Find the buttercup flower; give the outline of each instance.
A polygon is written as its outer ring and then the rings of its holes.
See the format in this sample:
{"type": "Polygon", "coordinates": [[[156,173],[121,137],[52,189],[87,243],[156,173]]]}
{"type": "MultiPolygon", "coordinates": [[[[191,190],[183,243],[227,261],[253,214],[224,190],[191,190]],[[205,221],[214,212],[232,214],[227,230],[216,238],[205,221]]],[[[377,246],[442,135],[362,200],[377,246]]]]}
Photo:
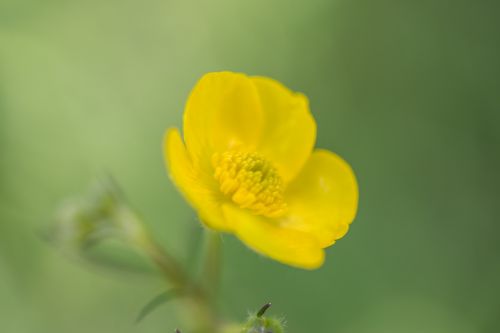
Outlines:
{"type": "Polygon", "coordinates": [[[206,226],[215,230],[232,233],[253,250],[288,265],[308,269],[318,268],[324,261],[324,249],[345,235],[356,213],[358,200],[358,190],[354,173],[348,164],[334,153],[319,149],[313,150],[316,136],[316,124],[309,110],[308,101],[304,95],[292,92],[275,80],[263,77],[250,77],[239,73],[217,72],[204,75],[193,89],[186,104],[183,122],[183,140],[177,128],[167,129],[164,142],[164,155],[171,178],[206,226]]]}

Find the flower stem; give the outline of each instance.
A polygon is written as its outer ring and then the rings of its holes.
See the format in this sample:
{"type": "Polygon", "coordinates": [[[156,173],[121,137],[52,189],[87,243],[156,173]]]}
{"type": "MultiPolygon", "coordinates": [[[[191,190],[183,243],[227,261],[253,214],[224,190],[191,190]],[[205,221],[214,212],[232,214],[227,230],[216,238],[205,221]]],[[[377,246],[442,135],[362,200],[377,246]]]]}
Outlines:
{"type": "Polygon", "coordinates": [[[213,298],[216,288],[214,287],[217,283],[219,275],[219,270],[220,262],[219,258],[220,246],[220,236],[212,232],[207,236],[205,262],[203,269],[203,281],[209,281],[208,285],[204,284],[200,284],[190,278],[180,263],[168,253],[149,235],[145,234],[137,244],[140,250],[142,250],[157,266],[176,293],[181,297],[187,311],[190,319],[195,326],[196,332],[203,333],[216,333],[219,325],[214,305],[213,298]]]}
{"type": "Polygon", "coordinates": [[[205,236],[204,259],[201,271],[202,280],[207,291],[212,300],[216,297],[220,281],[221,268],[222,264],[221,253],[221,247],[222,247],[220,235],[219,233],[205,228],[205,236]]]}
{"type": "Polygon", "coordinates": [[[161,246],[156,243],[156,241],[148,237],[147,240],[140,243],[140,249],[146,253],[156,265],[169,283],[171,284],[173,289],[178,290],[184,290],[189,287],[190,282],[187,275],[182,268],[182,266],[178,263],[176,259],[166,252],[161,246]]]}

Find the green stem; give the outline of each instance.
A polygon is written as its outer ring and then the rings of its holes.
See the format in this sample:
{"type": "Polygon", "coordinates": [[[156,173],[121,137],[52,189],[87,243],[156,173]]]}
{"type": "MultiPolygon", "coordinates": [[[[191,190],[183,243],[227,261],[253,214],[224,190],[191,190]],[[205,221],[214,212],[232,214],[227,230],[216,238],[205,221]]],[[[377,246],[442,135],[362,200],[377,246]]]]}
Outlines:
{"type": "Polygon", "coordinates": [[[141,244],[141,248],[151,259],[158,267],[166,279],[171,284],[173,289],[179,290],[183,290],[187,288],[190,283],[187,275],[182,268],[175,258],[168,254],[162,247],[157,244],[154,240],[151,239],[141,244]]]}
{"type": "Polygon", "coordinates": [[[207,291],[213,300],[216,296],[220,282],[221,266],[222,266],[221,251],[222,246],[221,241],[220,234],[216,232],[206,228],[205,233],[204,261],[203,263],[201,273],[201,277],[207,291]]]}
{"type": "MultiPolygon", "coordinates": [[[[164,250],[151,236],[145,234],[137,244],[140,249],[151,258],[151,259],[158,267],[173,289],[182,297],[188,311],[192,322],[196,323],[196,332],[203,333],[216,333],[219,325],[213,302],[213,291],[216,288],[207,289],[205,284],[201,285],[192,280],[178,261],[164,250]]],[[[206,255],[206,262],[203,269],[206,270],[206,276],[211,285],[217,283],[220,265],[219,260],[220,245],[218,239],[219,235],[211,235],[207,238],[206,255]]]]}

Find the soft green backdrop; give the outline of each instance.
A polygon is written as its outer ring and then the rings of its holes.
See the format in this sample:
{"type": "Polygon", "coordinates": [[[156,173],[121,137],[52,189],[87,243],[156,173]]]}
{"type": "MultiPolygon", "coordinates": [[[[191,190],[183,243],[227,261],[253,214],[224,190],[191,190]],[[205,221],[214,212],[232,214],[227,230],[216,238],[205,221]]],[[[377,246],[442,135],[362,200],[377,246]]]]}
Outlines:
{"type": "Polygon", "coordinates": [[[165,127],[181,125],[182,108],[191,87],[203,73],[223,69],[270,76],[309,96],[318,127],[318,146],[336,151],[350,162],[358,174],[361,193],[359,214],[348,235],[329,251],[325,267],[312,273],[289,268],[256,255],[231,236],[224,236],[225,265],[220,305],[225,316],[243,320],[246,312],[271,299],[274,313],[287,315],[289,333],[313,332],[362,333],[410,332],[449,333],[499,332],[500,328],[500,195],[500,42],[499,2],[483,0],[405,0],[226,1],[92,0],[71,1],[0,0],[0,331],[21,333],[98,332],[171,332],[180,322],[172,315],[173,305],[165,305],[136,327],[132,323],[141,306],[164,288],[158,280],[95,270],[70,260],[40,240],[39,232],[50,223],[53,212],[63,197],[82,192],[97,173],[112,173],[159,240],[176,255],[187,259],[191,240],[201,230],[191,209],[185,204],[165,175],[160,148],[165,127]]]}

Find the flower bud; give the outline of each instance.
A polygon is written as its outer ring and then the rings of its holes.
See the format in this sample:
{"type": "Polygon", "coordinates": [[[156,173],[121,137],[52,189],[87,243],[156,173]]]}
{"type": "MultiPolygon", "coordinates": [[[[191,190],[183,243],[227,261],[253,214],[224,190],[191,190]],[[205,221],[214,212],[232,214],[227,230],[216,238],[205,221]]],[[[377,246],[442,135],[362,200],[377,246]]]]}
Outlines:
{"type": "Polygon", "coordinates": [[[260,311],[255,314],[251,314],[246,322],[243,327],[242,333],[284,333],[284,324],[282,319],[271,317],[265,317],[264,312],[269,308],[271,304],[269,303],[262,307],[260,311]]]}
{"type": "Polygon", "coordinates": [[[55,216],[55,224],[49,232],[49,239],[58,245],[68,250],[78,251],[83,250],[106,238],[116,238],[136,244],[146,237],[145,231],[135,212],[128,206],[114,182],[110,178],[97,181],[86,195],[78,198],[69,199],[61,205],[55,216]]]}

